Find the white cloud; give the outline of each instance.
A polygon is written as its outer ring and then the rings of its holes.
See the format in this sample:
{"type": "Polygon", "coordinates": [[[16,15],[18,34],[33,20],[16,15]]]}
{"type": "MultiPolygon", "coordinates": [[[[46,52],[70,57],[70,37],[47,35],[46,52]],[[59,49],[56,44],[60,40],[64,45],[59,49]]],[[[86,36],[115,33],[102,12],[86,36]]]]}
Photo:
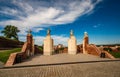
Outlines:
{"type": "Polygon", "coordinates": [[[34,36],[34,38],[35,44],[39,45],[43,45],[43,40],[46,38],[43,36],[34,36]]]}
{"type": "Polygon", "coordinates": [[[14,16],[15,15],[19,12],[18,11],[14,9],[8,8],[5,7],[4,9],[0,10],[0,13],[2,13],[14,16]]]}
{"type": "MultiPolygon", "coordinates": [[[[28,29],[31,29],[35,27],[45,27],[52,26],[60,24],[65,24],[74,22],[77,18],[85,14],[90,14],[88,13],[92,12],[95,7],[95,5],[99,3],[102,0],[95,0],[95,2],[92,1],[94,0],[79,0],[71,1],[73,0],[67,1],[66,2],[68,3],[66,3],[63,1],[57,0],[60,2],[58,3],[57,1],[53,2],[53,4],[48,3],[50,2],[41,1],[36,2],[30,1],[26,2],[22,1],[13,0],[13,4],[20,8],[21,9],[18,9],[6,7],[4,8],[3,6],[3,10],[0,11],[0,12],[17,17],[19,19],[13,20],[2,21],[1,20],[0,25],[7,25],[9,24],[17,26],[21,31],[20,35],[21,34],[25,34],[28,29]]],[[[38,30],[33,30],[38,32],[40,29],[39,30],[36,28],[38,30]]]]}
{"type": "Polygon", "coordinates": [[[69,37],[68,37],[61,35],[60,36],[56,35],[54,35],[50,36],[54,39],[54,43],[55,45],[62,44],[66,46],[67,46],[69,37]]]}
{"type": "MultiPolygon", "coordinates": [[[[32,0],[23,0],[25,1],[19,0],[13,0],[12,4],[16,6],[16,8],[8,7],[1,7],[0,13],[2,13],[6,15],[15,17],[15,20],[14,18],[9,20],[4,21],[0,21],[0,25],[2,26],[9,25],[14,25],[18,27],[21,31],[19,34],[20,37],[18,38],[22,41],[25,41],[26,39],[27,31],[30,29],[32,29],[33,32],[39,32],[40,30],[44,30],[44,27],[55,26],[61,24],[66,24],[74,22],[77,18],[83,15],[88,14],[89,14],[94,11],[93,9],[95,8],[96,4],[97,4],[102,0],[94,0],[94,3],[93,0],[53,0],[53,3],[52,0],[48,2],[43,0],[41,0],[37,1],[37,0],[33,2],[32,0]]],[[[67,46],[67,42],[69,38],[63,35],[57,36],[59,35],[54,35],[50,36],[54,39],[54,43],[55,45],[59,44],[63,44],[67,46]]],[[[34,36],[35,42],[35,44],[42,45],[45,37],[43,36],[34,36]]],[[[80,41],[82,40],[77,40],[80,41]]]]}
{"type": "MultiPolygon", "coordinates": [[[[62,35],[58,36],[59,35],[53,35],[51,36],[54,41],[54,45],[62,44],[66,46],[67,46],[68,40],[70,38],[62,35]]],[[[35,44],[39,45],[43,45],[43,42],[45,38],[45,36],[34,36],[33,39],[35,40],[35,44]]],[[[26,40],[26,36],[22,36],[19,38],[21,41],[25,41],[26,40]]]]}
{"type": "Polygon", "coordinates": [[[45,29],[42,28],[33,28],[32,31],[34,32],[38,32],[45,29]]]}

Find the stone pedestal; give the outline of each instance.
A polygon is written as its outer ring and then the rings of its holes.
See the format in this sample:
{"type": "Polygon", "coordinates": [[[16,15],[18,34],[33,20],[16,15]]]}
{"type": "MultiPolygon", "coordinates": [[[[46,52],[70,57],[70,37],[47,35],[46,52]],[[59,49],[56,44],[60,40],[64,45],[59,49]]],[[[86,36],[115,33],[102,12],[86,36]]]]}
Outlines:
{"type": "Polygon", "coordinates": [[[87,47],[88,43],[89,45],[89,40],[87,32],[84,33],[83,46],[83,54],[88,54],[87,47]]]}
{"type": "Polygon", "coordinates": [[[49,31],[45,39],[44,40],[44,55],[52,55],[54,50],[53,47],[53,39],[51,37],[49,31]]]}
{"type": "Polygon", "coordinates": [[[27,50],[26,51],[27,57],[33,56],[34,54],[34,42],[33,37],[31,33],[31,30],[29,30],[27,36],[27,50]]]}
{"type": "Polygon", "coordinates": [[[68,54],[77,54],[77,46],[76,39],[73,34],[72,30],[70,33],[70,39],[68,41],[68,54]]]}

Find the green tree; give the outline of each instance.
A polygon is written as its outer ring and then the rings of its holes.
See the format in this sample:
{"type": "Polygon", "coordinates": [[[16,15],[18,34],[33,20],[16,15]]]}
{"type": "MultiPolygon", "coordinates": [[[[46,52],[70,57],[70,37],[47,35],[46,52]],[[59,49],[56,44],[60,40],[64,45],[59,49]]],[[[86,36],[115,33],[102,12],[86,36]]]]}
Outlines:
{"type": "Polygon", "coordinates": [[[0,32],[3,33],[6,38],[15,38],[13,39],[18,40],[18,35],[17,34],[19,31],[17,27],[11,25],[7,25],[4,29],[4,30],[0,32]]]}

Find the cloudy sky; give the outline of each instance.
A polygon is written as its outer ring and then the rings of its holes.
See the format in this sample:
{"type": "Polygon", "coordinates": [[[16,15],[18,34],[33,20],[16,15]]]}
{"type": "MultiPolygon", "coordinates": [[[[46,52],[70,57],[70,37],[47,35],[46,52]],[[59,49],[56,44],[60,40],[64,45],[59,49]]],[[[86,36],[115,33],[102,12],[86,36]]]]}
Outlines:
{"type": "MultiPolygon", "coordinates": [[[[43,44],[43,39],[44,39],[46,35],[46,31],[49,27],[51,30],[51,35],[54,40],[54,45],[61,44],[67,45],[67,41],[69,38],[70,30],[72,29],[77,40],[77,44],[81,44],[83,39],[84,32],[87,31],[90,39],[90,43],[99,44],[111,44],[120,43],[120,0],[0,0],[0,31],[7,25],[13,25],[18,27],[20,31],[18,35],[19,35],[19,40],[24,41],[26,41],[26,35],[28,30],[31,29],[34,37],[35,41],[36,44],[41,45],[43,44]]],[[[4,35],[0,33],[0,37],[4,35]]]]}

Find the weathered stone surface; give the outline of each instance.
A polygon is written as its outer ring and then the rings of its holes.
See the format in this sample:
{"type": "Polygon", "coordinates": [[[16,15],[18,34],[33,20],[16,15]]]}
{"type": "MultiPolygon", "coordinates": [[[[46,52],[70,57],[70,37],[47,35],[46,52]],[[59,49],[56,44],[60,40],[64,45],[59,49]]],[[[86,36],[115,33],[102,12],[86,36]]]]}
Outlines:
{"type": "Polygon", "coordinates": [[[96,56],[87,54],[78,53],[77,55],[70,55],[67,53],[63,53],[61,54],[57,54],[49,56],[39,55],[34,56],[31,58],[30,58],[23,62],[18,64],[13,65],[15,66],[30,65],[46,64],[49,64],[62,63],[77,62],[82,62],[95,61],[99,61],[112,60],[108,58],[103,58],[105,59],[98,57],[100,56],[96,56]]]}
{"type": "Polygon", "coordinates": [[[46,66],[29,67],[20,68],[4,69],[0,69],[0,77],[120,77],[120,61],[116,61],[118,62],[106,62],[90,63],[86,63],[74,64],[62,65],[46,66]]]}
{"type": "Polygon", "coordinates": [[[44,40],[44,55],[52,55],[54,50],[53,47],[54,49],[53,44],[53,40],[50,35],[50,31],[48,29],[47,34],[47,35],[45,39],[44,40]]]}
{"type": "Polygon", "coordinates": [[[70,34],[70,39],[68,41],[68,54],[76,54],[77,52],[77,45],[75,36],[73,35],[73,31],[71,31],[70,34]]]}

